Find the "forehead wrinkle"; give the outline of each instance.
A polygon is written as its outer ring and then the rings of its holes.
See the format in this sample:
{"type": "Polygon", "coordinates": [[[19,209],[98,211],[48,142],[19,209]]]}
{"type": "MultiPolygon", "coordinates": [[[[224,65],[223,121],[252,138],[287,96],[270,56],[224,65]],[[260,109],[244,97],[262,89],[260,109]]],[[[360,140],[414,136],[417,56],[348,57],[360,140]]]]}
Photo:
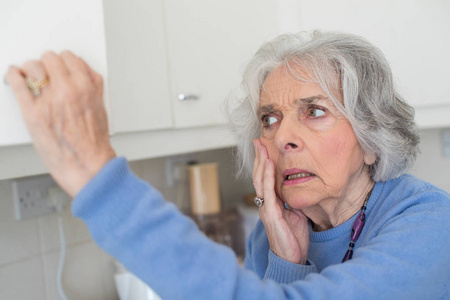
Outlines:
{"type": "MultiPolygon", "coordinates": [[[[310,105],[310,104],[314,104],[322,100],[326,100],[330,101],[331,100],[327,97],[319,94],[320,95],[316,95],[308,97],[296,99],[293,100],[294,107],[300,107],[310,105]]],[[[278,105],[270,104],[266,104],[268,105],[263,105],[259,106],[258,110],[258,114],[261,115],[267,114],[274,111],[276,109],[274,108],[280,109],[285,105],[281,105],[281,107],[278,107],[278,105]]]]}
{"type": "Polygon", "coordinates": [[[294,94],[298,94],[299,84],[305,83],[309,83],[294,77],[284,68],[278,68],[267,76],[261,88],[259,106],[256,112],[260,115],[267,114],[275,110],[279,110],[286,105],[298,108],[303,106],[307,106],[311,104],[316,103],[322,100],[331,100],[320,92],[315,95],[299,98],[294,94]]]}

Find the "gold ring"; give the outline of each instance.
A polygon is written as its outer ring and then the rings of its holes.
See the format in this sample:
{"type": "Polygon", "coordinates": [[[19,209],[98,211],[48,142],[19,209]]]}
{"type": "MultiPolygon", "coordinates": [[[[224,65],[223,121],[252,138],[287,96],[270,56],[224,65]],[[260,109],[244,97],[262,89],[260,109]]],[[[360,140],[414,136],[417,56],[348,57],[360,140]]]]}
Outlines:
{"type": "Polygon", "coordinates": [[[36,81],[30,78],[27,78],[27,84],[30,90],[33,94],[35,96],[39,96],[42,88],[43,88],[50,83],[49,82],[48,78],[45,78],[41,80],[36,81]]]}

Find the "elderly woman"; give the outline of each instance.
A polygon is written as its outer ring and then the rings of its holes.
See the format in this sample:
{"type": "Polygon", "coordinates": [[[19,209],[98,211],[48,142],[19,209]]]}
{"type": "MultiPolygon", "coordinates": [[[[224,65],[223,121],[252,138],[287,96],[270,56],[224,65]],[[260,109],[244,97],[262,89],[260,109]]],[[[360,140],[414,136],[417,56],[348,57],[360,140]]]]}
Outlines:
{"type": "Polygon", "coordinates": [[[164,299],[442,299],[450,296],[450,196],[444,191],[405,173],[416,158],[419,140],[413,118],[413,110],[395,91],[391,72],[386,60],[379,50],[360,37],[345,34],[316,32],[311,34],[284,35],[263,46],[248,64],[243,81],[246,96],[231,114],[232,127],[237,135],[242,164],[241,171],[253,169],[253,180],[261,219],[248,241],[245,269],[239,266],[232,251],[207,239],[188,218],[184,216],[155,190],[132,174],[124,158],[116,158],[109,141],[105,111],[102,102],[102,79],[89,66],[70,52],[43,54],[42,60],[25,63],[22,68],[12,67],[6,76],[18,100],[37,149],[55,180],[75,198],[72,208],[74,214],[85,221],[97,243],[147,283],[164,299]],[[42,79],[27,84],[27,79],[42,79]]]}

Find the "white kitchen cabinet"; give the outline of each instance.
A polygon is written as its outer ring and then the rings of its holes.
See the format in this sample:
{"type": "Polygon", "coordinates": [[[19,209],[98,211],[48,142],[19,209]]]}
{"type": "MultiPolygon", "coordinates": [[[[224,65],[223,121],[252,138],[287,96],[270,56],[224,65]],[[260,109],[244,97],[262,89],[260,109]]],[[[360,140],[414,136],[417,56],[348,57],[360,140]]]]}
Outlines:
{"type": "Polygon", "coordinates": [[[35,1],[31,0],[16,0],[14,1],[0,1],[0,139],[0,147],[22,144],[29,144],[31,141],[20,113],[19,107],[14,98],[11,89],[3,81],[3,77],[6,73],[10,65],[20,65],[30,59],[39,59],[42,53],[47,50],[53,50],[57,52],[69,49],[85,59],[92,67],[104,76],[107,74],[106,52],[104,30],[102,0],[80,0],[76,1],[46,0],[35,1]]]}
{"type": "Polygon", "coordinates": [[[169,100],[169,88],[166,46],[164,32],[164,21],[163,0],[142,1],[138,0],[127,1],[121,0],[105,0],[104,7],[107,53],[110,103],[110,114],[112,133],[131,132],[169,128],[173,127],[171,104],[169,100]]]}
{"type": "Polygon", "coordinates": [[[450,0],[394,0],[366,0],[362,1],[348,0],[335,1],[331,0],[296,0],[297,13],[293,14],[286,5],[283,14],[299,21],[292,20],[291,24],[298,24],[297,30],[310,30],[317,29],[349,32],[363,36],[380,48],[385,54],[393,70],[397,85],[407,101],[416,108],[416,121],[421,128],[450,126],[450,76],[448,72],[450,68],[450,34],[450,0]]]}
{"type": "Polygon", "coordinates": [[[253,0],[232,0],[222,1],[200,0],[164,0],[165,6],[169,60],[169,70],[171,86],[171,100],[173,104],[173,111],[175,127],[180,128],[216,125],[225,123],[224,115],[221,111],[221,104],[231,90],[240,84],[242,67],[263,42],[273,38],[276,34],[276,1],[272,0],[257,1],[253,0]],[[189,98],[198,98],[179,101],[179,95],[184,95],[189,98]]]}

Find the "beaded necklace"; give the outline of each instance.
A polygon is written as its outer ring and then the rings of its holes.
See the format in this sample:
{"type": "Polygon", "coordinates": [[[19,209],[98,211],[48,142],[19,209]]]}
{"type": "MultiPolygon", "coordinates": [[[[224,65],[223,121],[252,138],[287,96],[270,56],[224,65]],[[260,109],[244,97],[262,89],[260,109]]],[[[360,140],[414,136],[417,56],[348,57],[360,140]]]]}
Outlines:
{"type": "Polygon", "coordinates": [[[342,262],[352,259],[354,245],[360,234],[364,226],[365,222],[365,213],[367,205],[367,203],[373,189],[373,186],[372,188],[367,194],[364,202],[360,212],[355,221],[353,225],[351,233],[351,237],[348,250],[342,260],[342,262]]]}

